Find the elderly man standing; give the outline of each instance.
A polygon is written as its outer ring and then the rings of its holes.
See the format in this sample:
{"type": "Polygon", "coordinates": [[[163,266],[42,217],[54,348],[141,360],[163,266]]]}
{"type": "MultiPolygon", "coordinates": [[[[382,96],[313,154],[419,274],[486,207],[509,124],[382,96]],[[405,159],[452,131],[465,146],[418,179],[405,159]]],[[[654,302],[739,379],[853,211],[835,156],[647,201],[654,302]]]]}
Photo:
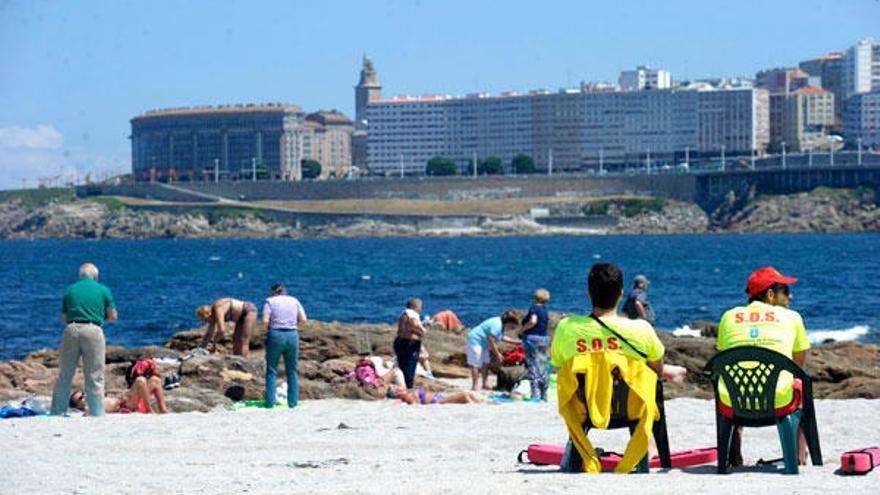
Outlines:
{"type": "Polygon", "coordinates": [[[634,288],[630,293],[623,307],[623,311],[630,319],[641,319],[647,321],[655,326],[655,313],[649,301],[647,293],[649,282],[647,278],[643,275],[637,275],[634,279],[634,288]]]}
{"type": "Polygon", "coordinates": [[[69,286],[64,293],[62,312],[62,320],[66,326],[59,349],[59,375],[54,386],[51,413],[56,416],[65,413],[69,401],[72,380],[81,356],[82,357],[86,396],[91,416],[104,416],[104,390],[105,340],[102,328],[105,322],[118,319],[114,300],[110,290],[102,284],[98,283],[99,270],[94,264],[86,263],[79,267],[79,281],[69,286]]]}

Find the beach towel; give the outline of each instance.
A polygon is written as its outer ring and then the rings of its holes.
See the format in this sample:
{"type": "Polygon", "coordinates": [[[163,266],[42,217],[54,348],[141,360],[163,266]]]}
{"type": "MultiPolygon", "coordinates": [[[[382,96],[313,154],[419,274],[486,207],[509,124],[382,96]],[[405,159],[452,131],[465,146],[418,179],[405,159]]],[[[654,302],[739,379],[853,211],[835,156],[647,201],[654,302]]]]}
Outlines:
{"type": "Polygon", "coordinates": [[[30,417],[38,415],[36,412],[26,407],[15,407],[7,405],[0,409],[0,419],[17,418],[30,417]]]}
{"type": "MultiPolygon", "coordinates": [[[[249,401],[239,401],[232,404],[228,407],[228,410],[233,411],[240,411],[251,410],[266,409],[264,400],[253,400],[249,401]]],[[[272,409],[289,409],[287,404],[281,402],[277,402],[272,409]]],[[[297,408],[301,407],[301,402],[297,404],[297,408]]]]}
{"type": "Polygon", "coordinates": [[[611,419],[611,404],[613,392],[613,371],[617,373],[630,389],[627,406],[628,418],[638,419],[638,423],[630,438],[622,459],[615,469],[615,473],[630,473],[647,452],[653,423],[661,417],[655,400],[657,375],[646,365],[645,361],[623,353],[601,352],[591,352],[576,355],[564,363],[557,373],[558,405],[560,415],[564,418],[571,440],[584,461],[584,470],[591,473],[601,472],[601,462],[584,431],[583,425],[589,410],[589,419],[594,427],[602,429],[607,427],[611,419]],[[584,375],[584,397],[579,397],[578,375],[584,375]]]}

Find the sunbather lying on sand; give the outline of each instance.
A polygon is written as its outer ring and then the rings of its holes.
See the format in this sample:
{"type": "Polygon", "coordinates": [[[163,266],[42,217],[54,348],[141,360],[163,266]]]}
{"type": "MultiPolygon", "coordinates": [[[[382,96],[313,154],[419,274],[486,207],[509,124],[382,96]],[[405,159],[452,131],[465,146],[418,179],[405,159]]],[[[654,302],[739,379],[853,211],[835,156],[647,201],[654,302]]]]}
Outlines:
{"type": "MultiPolygon", "coordinates": [[[[158,413],[163,414],[168,412],[164,399],[161,379],[155,376],[149,379],[138,377],[133,382],[131,388],[116,398],[108,397],[104,399],[105,413],[129,412],[150,413],[158,413]],[[153,408],[150,402],[150,394],[156,397],[157,408],[153,408]]],[[[78,409],[88,413],[88,408],[84,391],[75,391],[71,394],[69,404],[71,408],[78,409]]]]}
{"type": "Polygon", "coordinates": [[[430,392],[422,388],[411,390],[407,390],[405,385],[390,385],[388,395],[411,405],[451,404],[461,404],[480,403],[479,399],[474,393],[469,391],[463,392],[457,392],[449,395],[438,393],[430,392]]]}

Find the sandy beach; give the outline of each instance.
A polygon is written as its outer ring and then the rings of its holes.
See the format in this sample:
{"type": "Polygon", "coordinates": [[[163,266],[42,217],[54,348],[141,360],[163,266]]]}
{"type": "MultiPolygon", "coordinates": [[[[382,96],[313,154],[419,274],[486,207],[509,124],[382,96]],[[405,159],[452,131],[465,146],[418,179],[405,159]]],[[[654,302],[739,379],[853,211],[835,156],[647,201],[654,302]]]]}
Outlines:
{"type": "MultiPolygon", "coordinates": [[[[333,399],[304,402],[297,410],[188,413],[161,416],[139,415],[111,415],[102,419],[68,418],[36,418],[0,421],[0,442],[15,460],[0,464],[0,492],[53,494],[156,493],[558,493],[597,489],[605,493],[702,493],[722,489],[731,493],[876,493],[877,471],[861,478],[835,475],[841,451],[880,443],[874,417],[880,405],[878,400],[817,401],[817,411],[825,465],[803,467],[799,476],[784,476],[767,467],[747,467],[727,476],[716,475],[714,465],[640,475],[573,475],[558,473],[556,468],[517,464],[516,455],[530,443],[561,444],[567,435],[554,403],[405,406],[388,401],[371,402],[333,399]]],[[[677,399],[667,402],[672,450],[714,446],[714,419],[711,402],[697,399],[677,399]]],[[[768,428],[747,430],[744,441],[746,463],[753,466],[758,458],[775,458],[781,456],[776,430],[768,428]]],[[[595,445],[621,452],[628,437],[624,431],[598,431],[591,434],[595,445]]]]}

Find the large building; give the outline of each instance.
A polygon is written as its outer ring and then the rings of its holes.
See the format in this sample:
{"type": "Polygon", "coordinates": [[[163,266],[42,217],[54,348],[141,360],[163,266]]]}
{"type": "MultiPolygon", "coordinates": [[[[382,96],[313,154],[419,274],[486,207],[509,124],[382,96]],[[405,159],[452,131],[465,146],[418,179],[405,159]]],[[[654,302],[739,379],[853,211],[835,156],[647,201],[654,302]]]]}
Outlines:
{"type": "Polygon", "coordinates": [[[305,158],[303,147],[305,114],[299,106],[288,104],[265,104],[167,109],[147,112],[131,119],[132,167],[135,180],[179,180],[271,178],[285,180],[301,180],[301,160],[305,158]]]}
{"type": "Polygon", "coordinates": [[[880,87],[868,93],[856,94],[847,99],[844,108],[844,116],[843,120],[844,132],[848,145],[853,148],[860,146],[880,150],[880,87]]]}
{"type": "Polygon", "coordinates": [[[768,90],[771,95],[776,94],[787,94],[800,88],[810,86],[815,86],[817,87],[821,85],[821,78],[792,68],[777,68],[760,71],[756,74],[754,86],[768,90]]]}
{"type": "Polygon", "coordinates": [[[769,140],[769,98],[766,90],[744,86],[717,87],[707,84],[699,84],[689,88],[624,92],[616,90],[585,88],[555,92],[536,91],[525,94],[509,93],[494,96],[478,94],[461,97],[438,96],[402,97],[373,101],[367,106],[369,171],[374,174],[423,174],[428,160],[436,156],[452,158],[463,172],[474,158],[498,157],[507,168],[515,155],[524,154],[533,158],[538,169],[559,171],[603,167],[616,168],[676,162],[701,155],[762,153],[769,140]]]}
{"type": "Polygon", "coordinates": [[[305,117],[305,127],[304,154],[305,158],[317,161],[322,165],[320,178],[340,178],[348,176],[351,171],[352,159],[351,141],[354,130],[354,124],[347,116],[335,110],[333,111],[323,111],[310,114],[305,117]]]}
{"type": "Polygon", "coordinates": [[[859,42],[845,51],[842,63],[842,71],[843,93],[845,98],[857,93],[866,93],[880,87],[880,43],[867,39],[859,42]]]}
{"type": "Polygon", "coordinates": [[[671,73],[667,71],[659,69],[652,69],[647,66],[639,66],[634,70],[621,72],[618,81],[620,88],[625,91],[635,91],[651,89],[668,89],[672,87],[672,80],[671,73]]]}
{"type": "Polygon", "coordinates": [[[808,74],[819,78],[820,82],[819,86],[824,89],[833,93],[835,102],[835,127],[839,128],[841,120],[842,108],[842,102],[846,99],[843,90],[843,53],[839,52],[833,52],[828,54],[814,59],[803,61],[799,63],[799,69],[808,74]]]}
{"type": "Polygon", "coordinates": [[[810,86],[803,87],[786,94],[782,93],[770,95],[771,115],[771,141],[777,150],[786,149],[790,151],[803,151],[825,147],[828,143],[827,138],[828,133],[835,125],[836,120],[834,112],[834,94],[820,88],[810,86]]]}

